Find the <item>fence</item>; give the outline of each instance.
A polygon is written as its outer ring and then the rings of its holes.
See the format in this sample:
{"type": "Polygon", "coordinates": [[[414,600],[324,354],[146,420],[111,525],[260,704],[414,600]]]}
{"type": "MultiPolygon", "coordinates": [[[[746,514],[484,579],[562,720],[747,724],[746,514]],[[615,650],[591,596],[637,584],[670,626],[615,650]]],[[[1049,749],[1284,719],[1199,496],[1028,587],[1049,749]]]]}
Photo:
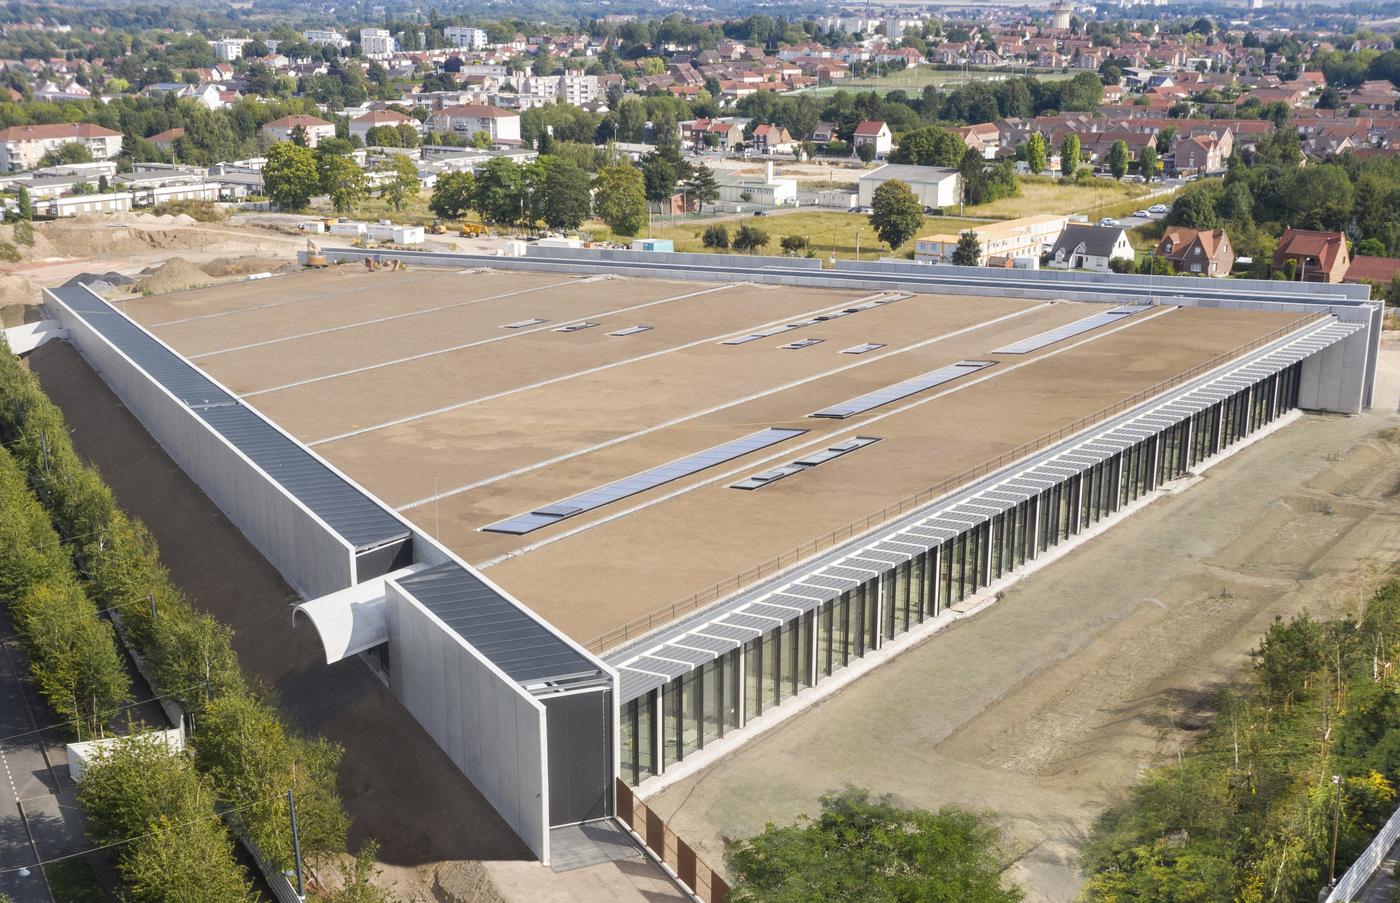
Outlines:
{"type": "Polygon", "coordinates": [[[610,650],[672,622],[677,618],[788,569],[890,520],[919,507],[1104,420],[1138,405],[1169,389],[1196,378],[1228,362],[1274,341],[1298,329],[1308,317],[1304,317],[1088,415],[1083,416],[1056,430],[1042,435],[858,520],[685,598],[661,607],[584,644],[589,651],[600,653],[610,650]]]}
{"type": "Polygon", "coordinates": [[[1400,837],[1400,809],[1397,809],[1373,839],[1371,843],[1355,861],[1326,897],[1324,903],[1348,903],[1359,898],[1357,896],[1380,866],[1390,848],[1400,837]]]}
{"type": "Polygon", "coordinates": [[[648,808],[621,779],[616,779],[616,816],[701,903],[726,903],[730,889],[728,883],[696,855],[693,849],[674,833],[657,814],[648,808]]]}

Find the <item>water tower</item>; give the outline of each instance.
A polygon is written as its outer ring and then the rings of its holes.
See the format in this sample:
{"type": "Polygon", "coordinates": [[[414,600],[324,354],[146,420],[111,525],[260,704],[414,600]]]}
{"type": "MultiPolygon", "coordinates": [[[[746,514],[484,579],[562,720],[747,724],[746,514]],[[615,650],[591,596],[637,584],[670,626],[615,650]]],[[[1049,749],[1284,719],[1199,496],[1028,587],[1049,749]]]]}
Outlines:
{"type": "Polygon", "coordinates": [[[1070,27],[1073,8],[1071,0],[1057,0],[1052,8],[1052,26],[1057,29],[1069,29],[1070,27]]]}

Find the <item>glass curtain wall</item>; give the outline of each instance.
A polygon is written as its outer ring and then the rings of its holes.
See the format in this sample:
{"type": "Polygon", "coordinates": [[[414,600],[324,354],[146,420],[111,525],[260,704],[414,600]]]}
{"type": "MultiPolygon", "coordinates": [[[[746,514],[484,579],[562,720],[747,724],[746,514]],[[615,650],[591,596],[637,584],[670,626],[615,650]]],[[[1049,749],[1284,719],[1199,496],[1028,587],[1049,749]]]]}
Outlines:
{"type": "Polygon", "coordinates": [[[621,774],[634,785],[770,711],[813,683],[837,673],[877,648],[882,640],[893,639],[1137,499],[1240,440],[1297,405],[1300,365],[1295,365],[1089,467],[979,523],[968,523],[957,535],[781,625],[777,625],[734,650],[620,707],[621,774]]]}

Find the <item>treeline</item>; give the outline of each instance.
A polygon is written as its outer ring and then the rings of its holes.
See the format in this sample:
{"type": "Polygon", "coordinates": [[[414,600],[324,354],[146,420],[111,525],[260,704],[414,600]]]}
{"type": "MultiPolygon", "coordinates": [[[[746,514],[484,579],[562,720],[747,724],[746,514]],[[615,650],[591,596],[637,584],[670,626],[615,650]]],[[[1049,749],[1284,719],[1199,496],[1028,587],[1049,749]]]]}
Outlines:
{"type": "Polygon", "coordinates": [[[1232,155],[1225,179],[1200,180],[1188,186],[1174,201],[1166,223],[1200,229],[1227,228],[1238,254],[1253,257],[1265,277],[1278,237],[1285,227],[1345,231],[1354,243],[1354,254],[1400,257],[1400,158],[1360,159],[1349,153],[1303,167],[1296,130],[1288,125],[1262,141],[1250,156],[1232,155]]]}
{"type": "Polygon", "coordinates": [[[125,845],[118,853],[119,868],[137,900],[185,900],[192,885],[173,883],[201,873],[197,860],[216,850],[207,864],[208,880],[199,882],[201,900],[240,899],[245,880],[222,841],[182,827],[185,817],[213,816],[216,807],[280,869],[293,866],[287,790],[295,793],[302,851],[313,864],[338,856],[345,848],[347,820],[335,786],[341,748],[322,739],[303,737],[288,729],[240,671],[228,628],[193,607],[162,567],[155,541],[143,525],[124,514],[96,470],[83,462],[74,450],[62,414],[4,344],[0,342],[0,441],[9,451],[0,461],[0,487],[6,548],[0,551],[0,577],[18,624],[50,628],[38,642],[25,638],[36,652],[35,669],[64,663],[72,673],[43,691],[62,712],[66,693],[79,698],[71,706],[96,726],[108,720],[113,706],[130,695],[124,679],[113,674],[111,632],[106,622],[94,623],[98,609],[109,612],[125,646],[143,662],[155,694],[179,704],[192,717],[195,778],[172,773],[191,766],[179,757],[169,757],[169,768],[133,768],[126,780],[137,781],[130,794],[163,802],[153,808],[108,812],[105,795],[84,793],[99,830],[127,836],[143,823],[161,828],[148,843],[125,845]],[[45,531],[37,499],[51,526],[45,531]]]}
{"type": "Polygon", "coordinates": [[[1083,855],[1086,901],[1281,903],[1313,899],[1332,874],[1332,848],[1336,848],[1335,874],[1339,877],[1395,809],[1400,778],[1400,680],[1394,666],[1400,653],[1400,581],[1391,580],[1369,599],[1361,616],[1321,622],[1303,614],[1287,622],[1277,618],[1255,652],[1255,667],[1247,687],[1221,695],[1209,730],[1179,760],[1148,772],[1131,790],[1127,799],[1098,819],[1083,855]]]}

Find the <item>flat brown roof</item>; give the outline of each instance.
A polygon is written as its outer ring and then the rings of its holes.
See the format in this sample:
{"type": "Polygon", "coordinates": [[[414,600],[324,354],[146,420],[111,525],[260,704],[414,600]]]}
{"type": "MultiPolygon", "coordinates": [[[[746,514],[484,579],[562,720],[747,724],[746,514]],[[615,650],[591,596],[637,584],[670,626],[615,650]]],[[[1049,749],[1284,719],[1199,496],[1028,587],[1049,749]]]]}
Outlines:
{"type": "Polygon", "coordinates": [[[581,643],[821,537],[993,458],[1311,316],[1162,306],[1019,356],[992,350],[1105,310],[1103,305],[944,295],[918,295],[557,274],[427,269],[371,273],[342,268],[125,301],[122,309],[490,577],[581,643]],[[801,435],[523,535],[483,531],[483,527],[770,427],[804,428],[801,435]],[[811,412],[965,359],[995,361],[992,367],[843,420],[810,417],[811,412]],[[755,491],[733,490],[732,483],[858,435],[882,440],[755,491]],[[891,302],[736,346],[723,340],[885,298],[891,302]],[[797,351],[780,347],[803,338],[822,341],[797,351]],[[884,346],[859,355],[842,352],[868,342],[884,346]],[[572,333],[556,329],[581,321],[598,324],[572,333]],[[652,327],[629,335],[609,335],[632,326],[652,327]]]}

